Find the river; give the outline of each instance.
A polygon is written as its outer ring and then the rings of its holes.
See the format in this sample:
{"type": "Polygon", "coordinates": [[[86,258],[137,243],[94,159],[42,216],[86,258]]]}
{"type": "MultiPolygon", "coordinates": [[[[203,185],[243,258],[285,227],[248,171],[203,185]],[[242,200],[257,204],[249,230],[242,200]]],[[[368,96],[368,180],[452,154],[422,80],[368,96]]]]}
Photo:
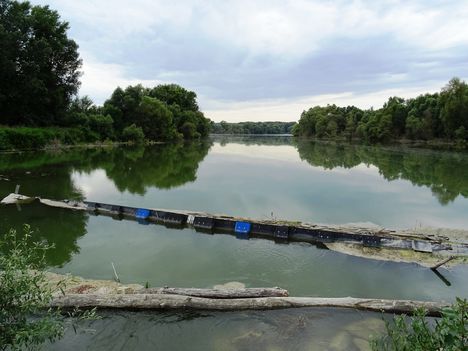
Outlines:
{"type": "MultiPolygon", "coordinates": [[[[430,226],[468,229],[468,153],[459,152],[301,141],[288,137],[216,137],[207,141],[187,144],[77,149],[0,155],[0,196],[6,196],[20,183],[22,194],[55,199],[79,199],[144,207],[193,210],[263,219],[273,218],[333,224],[370,223],[391,228],[430,226]]],[[[293,296],[342,296],[436,300],[453,300],[455,296],[465,297],[468,286],[468,268],[463,266],[440,270],[451,285],[446,284],[428,269],[414,264],[383,262],[349,256],[308,244],[279,244],[263,239],[239,240],[229,235],[206,235],[187,229],[174,229],[53,208],[34,203],[29,205],[1,207],[0,230],[4,233],[10,226],[20,230],[23,223],[29,223],[35,231],[35,237],[55,245],[46,257],[50,270],[99,279],[112,279],[114,263],[121,280],[155,286],[208,287],[233,281],[244,283],[247,287],[278,286],[288,289],[293,296]]],[[[178,342],[196,349],[219,349],[224,339],[227,350],[249,349],[246,345],[262,344],[262,348],[281,349],[296,339],[295,349],[310,349],[311,340],[328,345],[342,332],[346,334],[341,342],[350,349],[359,349],[348,325],[361,325],[361,330],[371,330],[366,320],[379,320],[379,315],[346,311],[301,309],[294,311],[252,312],[198,315],[184,314],[107,314],[103,321],[92,322],[99,332],[68,335],[56,347],[78,343],[83,347],[111,343],[118,349],[154,349],[156,335],[163,350],[178,335],[178,342]],[[299,338],[290,323],[298,323],[308,330],[299,338]]]]}

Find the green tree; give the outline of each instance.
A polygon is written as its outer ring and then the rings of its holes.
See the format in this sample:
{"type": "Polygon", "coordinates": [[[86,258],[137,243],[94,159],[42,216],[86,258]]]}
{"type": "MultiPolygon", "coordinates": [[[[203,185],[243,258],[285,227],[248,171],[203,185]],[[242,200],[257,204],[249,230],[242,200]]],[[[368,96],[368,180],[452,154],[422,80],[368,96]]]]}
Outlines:
{"type": "Polygon", "coordinates": [[[183,110],[196,111],[200,111],[196,99],[197,95],[192,91],[190,91],[176,84],[166,84],[164,85],[159,85],[150,90],[148,95],[161,101],[169,105],[177,105],[183,110]]]}
{"type": "Polygon", "coordinates": [[[133,124],[123,129],[122,138],[125,141],[129,141],[137,143],[142,143],[144,140],[145,136],[143,131],[141,127],[138,127],[134,124],[133,124]]]}
{"type": "Polygon", "coordinates": [[[400,136],[404,134],[407,114],[406,102],[403,98],[395,97],[390,97],[388,101],[383,105],[382,111],[385,115],[390,117],[391,123],[391,128],[392,130],[388,132],[392,133],[396,136],[400,136]]]}
{"type": "Polygon", "coordinates": [[[183,135],[185,139],[192,139],[196,138],[197,134],[196,127],[193,123],[187,121],[181,126],[180,131],[183,135]]]}
{"type": "Polygon", "coordinates": [[[434,94],[429,94],[421,95],[413,99],[407,100],[408,116],[406,123],[406,132],[408,137],[415,139],[424,139],[428,140],[437,137],[443,137],[444,135],[440,118],[440,102],[439,93],[434,94]]]}
{"type": "Polygon", "coordinates": [[[221,129],[221,133],[229,134],[230,133],[229,128],[229,124],[225,121],[224,120],[220,122],[221,129]]]}
{"type": "Polygon", "coordinates": [[[147,139],[156,141],[172,139],[176,137],[176,132],[173,123],[173,119],[171,111],[167,108],[165,104],[157,99],[147,96],[143,96],[135,114],[135,121],[137,126],[141,127],[147,139]]]}
{"type": "Polygon", "coordinates": [[[408,136],[412,139],[424,139],[425,135],[423,122],[418,118],[411,112],[410,113],[408,118],[406,121],[406,132],[408,136]]]}
{"type": "Polygon", "coordinates": [[[101,112],[105,115],[110,115],[114,122],[114,128],[118,137],[120,137],[124,129],[132,124],[142,128],[146,138],[153,140],[167,140],[177,138],[183,135],[187,138],[207,137],[211,127],[210,120],[204,117],[203,113],[198,110],[198,106],[196,102],[196,94],[181,87],[174,84],[168,85],[160,85],[151,89],[142,87],[142,85],[130,86],[125,89],[117,88],[109,99],[104,104],[101,112]],[[181,129],[187,122],[193,124],[196,129],[194,133],[187,133],[187,127],[184,134],[181,129]]]}
{"type": "Polygon", "coordinates": [[[98,133],[101,140],[104,139],[112,139],[114,135],[113,126],[113,120],[110,115],[94,114],[90,114],[88,118],[89,128],[90,126],[91,131],[98,133]]]}
{"type": "Polygon", "coordinates": [[[59,14],[46,6],[33,6],[28,2],[22,2],[7,0],[0,0],[0,124],[17,125],[43,126],[60,124],[66,113],[69,103],[79,87],[79,81],[81,61],[79,57],[77,44],[67,37],[68,23],[60,20],[59,14]]]}
{"type": "Polygon", "coordinates": [[[463,126],[466,129],[468,129],[468,85],[458,78],[453,78],[443,89],[441,95],[441,115],[445,132],[448,137],[453,137],[456,130],[463,126]]]}

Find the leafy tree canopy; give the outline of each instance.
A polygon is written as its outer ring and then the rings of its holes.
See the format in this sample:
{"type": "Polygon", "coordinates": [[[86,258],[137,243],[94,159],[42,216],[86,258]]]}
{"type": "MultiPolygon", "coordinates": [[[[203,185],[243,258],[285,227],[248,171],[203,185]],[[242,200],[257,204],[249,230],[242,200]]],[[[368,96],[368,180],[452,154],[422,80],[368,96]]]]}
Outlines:
{"type": "Polygon", "coordinates": [[[161,85],[151,88],[146,88],[141,85],[129,86],[124,89],[118,87],[104,104],[101,113],[110,115],[114,122],[114,128],[117,134],[121,134],[125,128],[133,124],[142,129],[146,138],[152,140],[167,140],[180,138],[191,139],[207,136],[211,126],[210,122],[199,109],[196,100],[196,94],[176,84],[161,85]]]}
{"type": "Polygon", "coordinates": [[[77,44],[67,37],[68,23],[60,20],[59,14],[46,6],[33,6],[28,2],[22,2],[7,0],[0,0],[0,123],[11,125],[24,125],[35,126],[60,125],[73,95],[78,91],[81,61],[79,57],[77,44]]]}
{"type": "Polygon", "coordinates": [[[356,137],[367,141],[371,143],[388,141],[393,139],[404,138],[424,140],[428,140],[436,138],[454,140],[465,145],[468,138],[468,88],[466,83],[457,78],[453,78],[439,93],[421,95],[413,99],[405,99],[398,97],[390,97],[381,109],[376,110],[372,109],[362,110],[354,106],[338,107],[336,105],[318,106],[313,107],[302,113],[299,121],[292,131],[298,136],[311,136],[321,138],[330,138],[341,137],[350,140],[356,137]]]}

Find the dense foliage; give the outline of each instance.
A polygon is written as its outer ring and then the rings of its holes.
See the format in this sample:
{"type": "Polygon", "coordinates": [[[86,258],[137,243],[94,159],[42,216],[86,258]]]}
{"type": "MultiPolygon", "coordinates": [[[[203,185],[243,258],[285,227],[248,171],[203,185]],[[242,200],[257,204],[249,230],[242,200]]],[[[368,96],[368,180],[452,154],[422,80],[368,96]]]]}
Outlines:
{"type": "Polygon", "coordinates": [[[212,123],[212,133],[217,134],[291,134],[294,126],[297,122],[249,122],[229,123],[225,121],[221,121],[220,123],[212,123]]]}
{"type": "Polygon", "coordinates": [[[140,85],[130,86],[125,89],[117,88],[101,109],[102,114],[112,117],[115,134],[120,136],[124,129],[132,125],[141,128],[146,138],[152,140],[168,140],[181,138],[190,139],[204,137],[208,135],[210,128],[210,122],[199,109],[195,93],[175,84],[157,85],[153,88],[145,88],[140,85]]]}
{"type": "Polygon", "coordinates": [[[208,135],[211,124],[199,109],[195,93],[175,84],[160,85],[152,88],[145,88],[140,85],[130,86],[125,89],[117,88],[103,106],[95,106],[89,97],[76,97],[80,82],[79,83],[81,61],[79,57],[77,44],[67,37],[68,23],[61,21],[58,13],[47,6],[33,6],[28,2],[21,2],[9,0],[0,0],[0,149],[40,148],[53,142],[70,144],[108,140],[118,140],[139,142],[143,140],[162,141],[180,139],[195,139],[208,135]]]}
{"type": "Polygon", "coordinates": [[[63,334],[63,328],[55,313],[50,312],[44,313],[43,309],[47,307],[52,298],[52,290],[47,287],[45,274],[39,271],[32,272],[33,269],[41,268],[45,247],[40,244],[30,244],[31,232],[26,225],[24,238],[18,237],[15,231],[11,230],[0,243],[0,349],[5,350],[9,348],[14,350],[41,344],[48,340],[55,340],[63,334]],[[37,318],[31,318],[34,313],[37,318]]]}
{"type": "Polygon", "coordinates": [[[42,148],[49,145],[64,144],[71,145],[83,142],[88,142],[97,141],[99,138],[96,133],[86,128],[69,128],[47,127],[36,128],[28,127],[0,127],[0,150],[25,149],[31,149],[42,148]]]}
{"type": "Polygon", "coordinates": [[[463,81],[454,77],[439,93],[421,95],[413,99],[406,100],[398,97],[392,97],[378,110],[363,110],[354,106],[340,107],[335,105],[315,106],[303,112],[294,132],[295,136],[311,136],[321,138],[330,138],[341,137],[349,140],[356,139],[362,139],[372,143],[405,138],[422,140],[441,139],[454,140],[464,144],[468,138],[468,85],[463,81]]]}
{"type": "Polygon", "coordinates": [[[437,351],[441,350],[450,351],[459,351],[468,349],[468,307],[467,300],[457,299],[456,303],[443,311],[440,320],[436,320],[433,327],[426,318],[426,312],[418,309],[413,317],[399,316],[395,317],[391,323],[386,322],[386,334],[380,338],[371,341],[371,346],[374,351],[437,351]]]}
{"type": "Polygon", "coordinates": [[[81,61],[77,52],[78,47],[76,43],[67,37],[68,23],[61,21],[57,12],[52,10],[47,6],[33,6],[28,2],[20,2],[8,0],[0,0],[0,124],[32,126],[44,126],[60,124],[61,120],[64,116],[73,96],[78,91],[81,61]]]}
{"type": "Polygon", "coordinates": [[[48,308],[54,292],[62,290],[65,286],[65,280],[52,284],[48,281],[46,273],[42,270],[46,264],[46,253],[52,248],[41,241],[33,240],[34,235],[29,226],[25,224],[22,235],[18,234],[14,229],[10,229],[5,235],[0,236],[0,350],[27,350],[39,349],[44,342],[52,342],[62,337],[68,327],[76,328],[79,321],[99,318],[94,309],[82,312],[77,309],[63,314],[60,310],[48,308]]]}

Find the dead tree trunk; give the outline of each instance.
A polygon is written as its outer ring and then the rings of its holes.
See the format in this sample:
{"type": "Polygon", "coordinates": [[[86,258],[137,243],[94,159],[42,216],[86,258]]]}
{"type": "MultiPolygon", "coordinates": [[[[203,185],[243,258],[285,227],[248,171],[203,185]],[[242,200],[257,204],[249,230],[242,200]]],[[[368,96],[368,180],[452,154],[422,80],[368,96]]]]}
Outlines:
{"type": "Polygon", "coordinates": [[[439,316],[442,308],[449,305],[445,303],[402,300],[367,299],[349,297],[341,298],[291,297],[231,298],[209,298],[179,295],[161,294],[110,294],[106,295],[92,294],[70,294],[53,299],[50,307],[73,308],[86,308],[112,309],[145,310],[191,309],[224,311],[245,310],[260,310],[307,307],[326,307],[349,308],[371,311],[391,313],[412,313],[415,308],[422,307],[426,309],[431,316],[439,316]]]}
{"type": "Polygon", "coordinates": [[[209,289],[187,288],[176,288],[164,287],[162,288],[148,288],[135,292],[138,294],[155,294],[178,295],[197,297],[220,299],[256,298],[261,297],[285,297],[289,296],[288,291],[280,288],[252,288],[218,289],[209,289]]]}

